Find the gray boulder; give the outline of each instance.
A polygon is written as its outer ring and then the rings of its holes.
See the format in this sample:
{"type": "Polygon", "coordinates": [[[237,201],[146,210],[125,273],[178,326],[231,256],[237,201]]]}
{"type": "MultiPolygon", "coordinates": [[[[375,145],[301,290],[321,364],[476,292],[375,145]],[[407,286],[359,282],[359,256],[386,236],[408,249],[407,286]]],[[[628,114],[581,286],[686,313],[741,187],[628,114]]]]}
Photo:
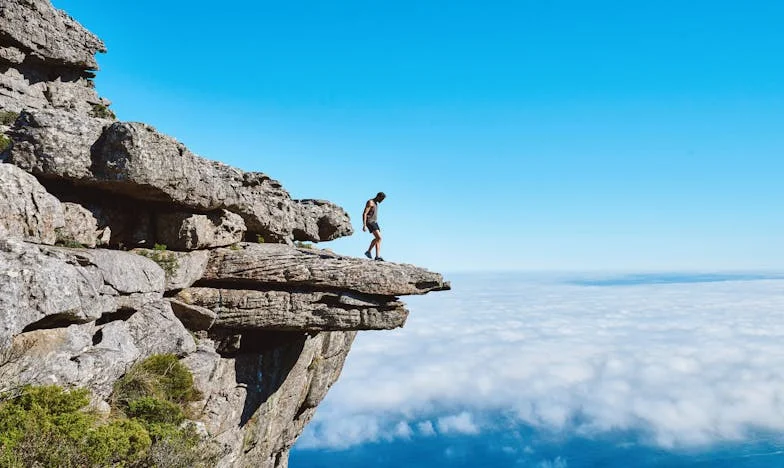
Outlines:
{"type": "Polygon", "coordinates": [[[17,237],[32,242],[54,245],[57,239],[57,230],[62,228],[65,223],[62,206],[56,198],[47,192],[43,186],[31,175],[12,165],[0,163],[0,192],[3,196],[3,201],[0,205],[0,223],[5,229],[7,235],[17,237]]]}
{"type": "Polygon", "coordinates": [[[66,326],[72,323],[86,323],[97,319],[104,313],[116,311],[116,303],[112,295],[103,293],[101,277],[93,272],[84,270],[76,262],[70,263],[68,259],[46,254],[34,245],[26,244],[10,239],[0,240],[0,325],[0,339],[8,338],[21,332],[32,325],[38,328],[48,328],[54,326],[66,326]]]}
{"type": "Polygon", "coordinates": [[[207,308],[191,303],[180,302],[179,297],[169,299],[173,311],[176,317],[185,325],[187,329],[194,331],[206,331],[213,327],[218,314],[207,308]]]}
{"type": "Polygon", "coordinates": [[[202,277],[209,258],[209,251],[201,250],[202,251],[183,252],[164,250],[146,249],[138,248],[130,251],[139,255],[153,260],[161,266],[166,275],[164,289],[166,291],[171,291],[178,290],[189,287],[202,277]]]}
{"type": "Polygon", "coordinates": [[[149,303],[142,307],[125,322],[136,346],[140,349],[143,356],[148,356],[154,354],[173,354],[182,357],[196,351],[196,344],[192,336],[174,314],[168,300],[158,300],[149,303]]]}
{"type": "Polygon", "coordinates": [[[161,296],[164,289],[165,279],[164,273],[160,266],[149,259],[132,253],[113,250],[95,249],[71,249],[46,247],[45,251],[54,254],[58,254],[69,260],[74,262],[85,268],[94,270],[99,273],[103,284],[119,294],[141,294],[152,293],[161,296]]]}
{"type": "Polygon", "coordinates": [[[13,142],[7,161],[39,177],[46,179],[65,179],[69,181],[92,181],[92,146],[102,133],[108,121],[73,114],[63,110],[49,110],[23,111],[13,129],[8,133],[13,142]]]}
{"type": "Polygon", "coordinates": [[[64,12],[56,9],[46,0],[5,0],[0,7],[0,30],[3,34],[0,44],[10,44],[40,61],[45,61],[50,64],[85,69],[98,69],[94,56],[96,52],[106,52],[103,42],[64,12]]]}
{"type": "Polygon", "coordinates": [[[208,214],[172,213],[159,214],[156,218],[156,241],[176,250],[193,250],[227,246],[237,243],[243,240],[246,229],[244,221],[240,216],[225,210],[221,210],[208,214]]]}
{"type": "Polygon", "coordinates": [[[0,109],[7,111],[19,112],[24,109],[29,108],[44,108],[49,106],[45,93],[47,86],[45,81],[36,81],[29,78],[21,71],[17,68],[13,67],[6,68],[0,66],[0,109]]]}
{"type": "Polygon", "coordinates": [[[353,235],[353,229],[349,216],[344,209],[328,201],[322,200],[294,200],[294,210],[296,214],[293,229],[294,240],[316,242],[333,240],[341,237],[353,235]]]}
{"type": "Polygon", "coordinates": [[[73,76],[60,76],[53,80],[46,82],[46,87],[44,94],[49,104],[41,108],[52,107],[80,114],[86,118],[95,118],[112,122],[116,119],[113,112],[109,110],[110,101],[98,96],[91,78],[73,76]]]}
{"type": "Polygon", "coordinates": [[[0,6],[0,65],[5,65],[0,68],[0,108],[17,112],[26,109],[60,108],[85,115],[95,114],[97,109],[105,109],[109,102],[99,97],[94,89],[91,70],[97,69],[94,53],[106,51],[103,43],[62,11],[57,10],[46,0],[5,0],[0,6]]]}
{"type": "Polygon", "coordinates": [[[111,116],[107,109],[110,104],[108,100],[99,97],[90,78],[80,71],[60,68],[51,68],[41,63],[26,61],[20,64],[13,63],[20,59],[24,60],[24,54],[17,55],[14,48],[0,48],[0,65],[5,62],[12,66],[8,68],[0,66],[0,109],[17,112],[36,109],[61,109],[87,117],[95,117],[101,115],[111,116]]]}
{"type": "Polygon", "coordinates": [[[65,222],[63,227],[57,232],[58,236],[58,241],[65,244],[74,243],[87,247],[95,247],[98,242],[99,234],[96,219],[90,211],[80,205],[75,203],[66,202],[62,204],[65,222]]]}
{"type": "Polygon", "coordinates": [[[0,341],[26,330],[53,328],[94,321],[107,314],[112,314],[122,308],[129,309],[139,308],[152,300],[160,299],[163,291],[164,275],[160,267],[150,260],[125,252],[36,246],[10,238],[0,239],[0,341]]]}
{"type": "Polygon", "coordinates": [[[19,49],[15,47],[11,46],[4,47],[0,46],[0,62],[5,62],[12,65],[16,65],[20,64],[25,60],[26,54],[19,49]]]}
{"type": "Polygon", "coordinates": [[[202,277],[209,258],[209,251],[202,251],[182,252],[172,252],[177,266],[171,272],[167,272],[165,287],[165,291],[171,291],[183,289],[191,286],[202,277]]]}

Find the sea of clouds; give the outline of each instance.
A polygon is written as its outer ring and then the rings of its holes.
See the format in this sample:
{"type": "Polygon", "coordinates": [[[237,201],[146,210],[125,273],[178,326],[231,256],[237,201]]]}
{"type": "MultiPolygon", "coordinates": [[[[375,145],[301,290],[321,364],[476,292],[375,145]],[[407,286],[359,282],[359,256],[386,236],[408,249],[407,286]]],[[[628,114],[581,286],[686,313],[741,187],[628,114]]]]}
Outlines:
{"type": "MultiPolygon", "coordinates": [[[[462,435],[475,437],[520,424],[541,432],[588,438],[626,431],[641,434],[642,443],[665,450],[707,446],[718,443],[737,442],[760,432],[784,436],[784,278],[772,276],[647,276],[611,278],[572,277],[548,278],[519,274],[453,275],[453,291],[406,299],[412,312],[406,327],[397,331],[360,333],[340,377],[298,443],[297,449],[344,449],[370,442],[397,442],[417,438],[462,435]]],[[[526,450],[524,442],[508,450],[526,450]]]]}

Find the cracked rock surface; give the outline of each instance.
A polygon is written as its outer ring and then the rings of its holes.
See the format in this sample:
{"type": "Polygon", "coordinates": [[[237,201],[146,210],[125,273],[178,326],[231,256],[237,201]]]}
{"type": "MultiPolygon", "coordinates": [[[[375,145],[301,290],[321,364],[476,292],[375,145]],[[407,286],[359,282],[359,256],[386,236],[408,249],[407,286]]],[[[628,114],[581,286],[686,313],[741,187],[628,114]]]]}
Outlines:
{"type": "Polygon", "coordinates": [[[153,262],[145,258],[125,252],[43,247],[7,238],[0,240],[0,312],[0,341],[26,330],[90,322],[98,319],[105,313],[113,312],[121,307],[132,308],[136,304],[162,298],[164,275],[160,268],[153,262]]]}
{"type": "Polygon", "coordinates": [[[450,286],[441,275],[412,265],[372,261],[339,255],[326,250],[293,248],[287,246],[270,244],[243,244],[237,249],[217,249],[212,252],[202,280],[208,282],[266,285],[284,284],[289,285],[304,285],[315,288],[333,288],[371,295],[390,296],[425,294],[432,291],[447,290],[450,286]]]}
{"type": "Polygon", "coordinates": [[[402,302],[394,300],[389,301],[383,298],[362,297],[349,293],[321,292],[260,291],[231,289],[189,288],[181,291],[174,297],[178,304],[173,307],[181,313],[188,314],[186,308],[178,309],[179,304],[209,310],[215,315],[210,327],[239,331],[246,330],[286,330],[323,331],[354,330],[376,330],[393,329],[403,326],[408,314],[402,302]]]}

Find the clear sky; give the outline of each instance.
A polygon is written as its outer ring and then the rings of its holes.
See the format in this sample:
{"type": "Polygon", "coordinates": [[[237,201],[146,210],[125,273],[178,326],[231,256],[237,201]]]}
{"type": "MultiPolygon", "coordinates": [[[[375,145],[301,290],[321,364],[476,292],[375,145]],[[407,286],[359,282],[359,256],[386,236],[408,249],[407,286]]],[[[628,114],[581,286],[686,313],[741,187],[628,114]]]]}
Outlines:
{"type": "Polygon", "coordinates": [[[110,53],[101,56],[97,88],[122,120],[144,121],[181,140],[200,155],[278,178],[295,198],[325,198],[344,206],[352,216],[357,235],[325,245],[345,254],[361,255],[370,239],[359,226],[364,201],[381,189],[388,194],[378,217],[384,236],[383,257],[446,271],[508,269],[535,270],[674,270],[779,269],[784,262],[782,203],[784,199],[784,1],[658,1],[654,2],[553,0],[487,1],[245,1],[220,4],[191,0],[105,2],[53,0],[105,41],[110,53]]]}

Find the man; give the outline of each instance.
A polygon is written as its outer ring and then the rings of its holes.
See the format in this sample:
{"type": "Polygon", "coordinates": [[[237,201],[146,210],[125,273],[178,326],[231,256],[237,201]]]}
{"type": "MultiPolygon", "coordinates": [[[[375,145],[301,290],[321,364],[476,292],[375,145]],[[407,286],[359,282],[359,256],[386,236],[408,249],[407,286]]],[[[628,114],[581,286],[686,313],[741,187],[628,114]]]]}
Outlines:
{"type": "Polygon", "coordinates": [[[365,257],[372,258],[371,252],[375,245],[376,253],[375,260],[379,261],[383,261],[383,259],[380,255],[380,247],[382,238],[379,226],[377,222],[378,204],[384,200],[386,196],[383,192],[379,192],[373,199],[368,200],[363,212],[363,231],[368,230],[374,237],[368,249],[365,253],[365,257]]]}

